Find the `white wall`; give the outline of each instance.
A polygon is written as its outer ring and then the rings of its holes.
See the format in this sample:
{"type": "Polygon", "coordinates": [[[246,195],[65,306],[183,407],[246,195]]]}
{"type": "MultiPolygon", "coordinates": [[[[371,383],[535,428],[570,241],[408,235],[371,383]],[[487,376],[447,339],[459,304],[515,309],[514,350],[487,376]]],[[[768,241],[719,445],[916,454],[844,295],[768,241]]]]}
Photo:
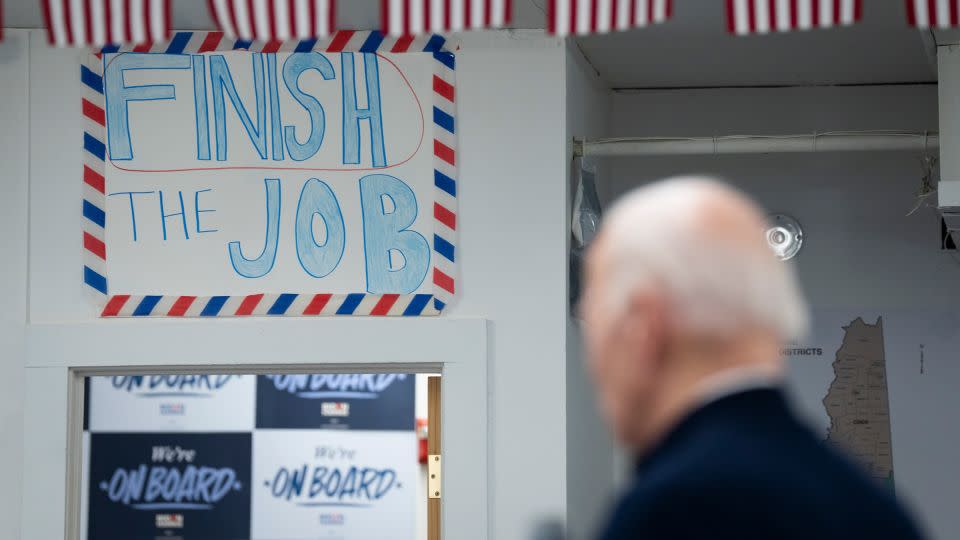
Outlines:
{"type": "Polygon", "coordinates": [[[27,240],[27,160],[28,88],[27,33],[7,29],[0,45],[0,159],[0,228],[0,253],[4,254],[0,267],[0,371],[0,487],[0,538],[15,538],[19,537],[21,467],[23,427],[23,370],[25,349],[24,330],[26,320],[27,240]]]}
{"type": "MultiPolygon", "coordinates": [[[[641,159],[629,158],[611,160],[612,181],[601,186],[601,199],[608,201],[642,182],[673,174],[702,172],[718,174],[743,187],[770,210],[791,213],[806,227],[808,244],[797,261],[812,306],[826,308],[878,303],[891,307],[930,307],[955,305],[949,292],[960,292],[960,273],[950,257],[937,251],[940,231],[933,211],[905,218],[914,201],[911,195],[918,189],[921,169],[918,155],[906,153],[861,153],[777,154],[746,156],[691,156],[641,159]],[[843,272],[849,279],[834,279],[837,272],[843,272]]],[[[920,86],[657,91],[616,95],[611,136],[639,135],[694,136],[741,134],[811,133],[817,130],[876,129],[937,130],[937,90],[935,85],[920,86]]]]}
{"type": "Polygon", "coordinates": [[[564,54],[559,40],[544,38],[541,31],[516,34],[499,34],[496,40],[482,35],[469,35],[458,58],[459,138],[461,162],[460,299],[450,312],[451,316],[483,316],[492,320],[490,337],[492,402],[491,409],[491,539],[527,539],[538,519],[564,516],[566,488],[564,369],[566,317],[566,179],[563,102],[564,54]],[[488,43],[474,47],[474,39],[488,43]]]}
{"type": "MultiPolygon", "coordinates": [[[[814,154],[610,159],[613,179],[601,187],[601,198],[608,202],[635,185],[667,176],[686,173],[709,173],[724,176],[758,199],[769,210],[793,215],[804,225],[806,240],[796,266],[813,309],[862,309],[886,313],[915,310],[930,313],[951,309],[956,314],[960,288],[960,262],[939,250],[939,227],[936,212],[926,208],[909,217],[904,216],[913,206],[921,172],[919,156],[911,153],[874,153],[814,154]]],[[[670,91],[618,94],[614,101],[611,136],[665,136],[791,133],[851,129],[937,130],[937,87],[929,86],[670,91]]],[[[960,399],[955,390],[960,383],[956,370],[947,376],[958,380],[929,382],[923,387],[909,388],[896,379],[900,364],[913,372],[913,358],[888,358],[888,381],[893,397],[909,396],[893,405],[892,422],[896,494],[914,508],[934,538],[960,538],[960,517],[954,507],[960,476],[955,460],[955,446],[960,440],[960,423],[937,416],[915,414],[925,402],[952,416],[960,407],[960,399]]]]}
{"type": "MultiPolygon", "coordinates": [[[[573,540],[592,538],[608,510],[614,487],[614,446],[605,425],[597,411],[594,390],[584,365],[579,323],[571,317],[568,322],[567,337],[566,373],[567,381],[566,393],[567,461],[566,472],[568,485],[567,500],[567,535],[573,540]]],[[[610,107],[613,95],[586,60],[574,42],[568,42],[566,58],[566,110],[568,143],[575,137],[599,137],[605,135],[609,128],[610,107]]],[[[576,187],[576,169],[579,165],[579,159],[572,166],[570,176],[571,206],[576,187]]],[[[608,164],[601,160],[593,160],[589,165],[596,166],[601,177],[608,172],[608,164]]]]}
{"type": "MultiPolygon", "coordinates": [[[[548,516],[563,517],[566,508],[565,453],[566,250],[565,118],[563,114],[564,54],[560,41],[543,37],[543,32],[474,34],[466,37],[458,58],[458,130],[460,151],[459,298],[443,317],[479,317],[491,320],[489,385],[490,393],[490,538],[525,539],[537,521],[548,516]]],[[[0,109],[4,123],[0,135],[12,142],[0,151],[14,159],[5,163],[5,170],[24,170],[23,156],[27,154],[23,126],[30,125],[30,183],[29,324],[87,322],[96,317],[80,281],[80,125],[78,67],[75,52],[50,49],[39,32],[34,32],[31,52],[29,123],[26,116],[25,49],[13,53],[15,65],[0,64],[0,85],[6,97],[8,84],[23,97],[15,107],[0,109]]],[[[13,411],[15,425],[23,398],[16,393],[23,334],[25,265],[25,184],[4,180],[3,219],[15,219],[15,234],[5,235],[3,242],[13,242],[14,266],[3,265],[3,284],[20,303],[13,306],[14,321],[3,321],[0,337],[12,341],[13,361],[4,364],[4,410],[13,411]]],[[[20,461],[17,429],[0,456],[4,474],[15,475],[20,461]]],[[[19,479],[14,477],[0,497],[14,497],[3,509],[4,527],[19,520],[16,504],[19,479]]],[[[164,321],[139,321],[148,328],[164,321]]],[[[10,49],[13,33],[0,50],[10,49]]],[[[328,351],[334,359],[343,351],[328,351]]],[[[77,351],[78,356],[96,351],[77,351]]]]}

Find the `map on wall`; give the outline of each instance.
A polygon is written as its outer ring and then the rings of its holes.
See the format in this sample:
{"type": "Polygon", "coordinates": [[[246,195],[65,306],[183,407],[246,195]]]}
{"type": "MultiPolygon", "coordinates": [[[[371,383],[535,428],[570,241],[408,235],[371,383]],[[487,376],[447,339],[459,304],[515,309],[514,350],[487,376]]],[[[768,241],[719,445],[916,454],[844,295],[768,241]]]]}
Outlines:
{"type": "Polygon", "coordinates": [[[960,323],[960,316],[950,312],[878,311],[860,310],[818,310],[813,312],[810,336],[783,349],[789,368],[789,385],[794,403],[828,444],[835,444],[863,466],[870,475],[893,487],[895,463],[915,468],[942,451],[923,442],[930,434],[923,429],[944,416],[945,403],[951,402],[955,391],[945,382],[958,371],[957,362],[960,340],[956,329],[960,323]]]}
{"type": "Polygon", "coordinates": [[[878,318],[875,324],[869,324],[859,317],[843,328],[845,333],[842,344],[837,351],[833,365],[835,376],[823,401],[830,422],[827,441],[838,445],[852,453],[855,459],[868,467],[872,477],[893,481],[893,468],[889,404],[883,334],[882,318],[878,318]]]}

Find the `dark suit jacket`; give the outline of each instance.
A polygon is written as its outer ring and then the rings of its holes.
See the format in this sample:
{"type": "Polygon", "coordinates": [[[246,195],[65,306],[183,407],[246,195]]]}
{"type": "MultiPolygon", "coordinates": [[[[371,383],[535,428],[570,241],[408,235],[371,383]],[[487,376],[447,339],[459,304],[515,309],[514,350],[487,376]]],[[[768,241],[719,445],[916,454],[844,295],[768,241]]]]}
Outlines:
{"type": "Polygon", "coordinates": [[[728,396],[708,404],[687,417],[653,450],[640,461],[632,486],[620,501],[602,538],[606,540],[686,540],[691,539],[728,540],[911,540],[923,538],[913,522],[895,500],[891,481],[885,487],[828,447],[794,417],[779,389],[754,389],[728,396]]]}

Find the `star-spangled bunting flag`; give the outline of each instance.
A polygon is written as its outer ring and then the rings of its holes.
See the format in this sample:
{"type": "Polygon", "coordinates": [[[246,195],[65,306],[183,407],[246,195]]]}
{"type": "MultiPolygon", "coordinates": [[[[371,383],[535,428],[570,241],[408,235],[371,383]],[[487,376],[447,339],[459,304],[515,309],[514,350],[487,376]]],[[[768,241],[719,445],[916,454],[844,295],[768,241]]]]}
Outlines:
{"type": "Polygon", "coordinates": [[[934,28],[948,28],[960,26],[960,0],[906,0],[907,21],[910,25],[921,29],[934,28]]]}
{"type": "Polygon", "coordinates": [[[561,37],[573,34],[582,35],[620,31],[666,22],[672,15],[672,0],[549,0],[547,7],[547,32],[561,37]]]}
{"type": "Polygon", "coordinates": [[[169,40],[171,33],[171,0],[40,0],[49,43],[58,47],[101,47],[105,45],[147,44],[169,40]]]}
{"type": "Polygon", "coordinates": [[[383,32],[392,36],[414,36],[429,33],[444,33],[471,30],[501,28],[509,24],[512,18],[512,0],[381,0],[381,5],[383,32]]]}
{"type": "Polygon", "coordinates": [[[862,0],[726,0],[728,32],[740,35],[763,34],[775,32],[785,32],[852,25],[861,19],[862,7],[862,0]]]}
{"type": "Polygon", "coordinates": [[[211,16],[217,26],[228,38],[252,41],[271,41],[291,39],[304,40],[327,36],[333,33],[336,25],[336,0],[207,0],[211,16]]]}

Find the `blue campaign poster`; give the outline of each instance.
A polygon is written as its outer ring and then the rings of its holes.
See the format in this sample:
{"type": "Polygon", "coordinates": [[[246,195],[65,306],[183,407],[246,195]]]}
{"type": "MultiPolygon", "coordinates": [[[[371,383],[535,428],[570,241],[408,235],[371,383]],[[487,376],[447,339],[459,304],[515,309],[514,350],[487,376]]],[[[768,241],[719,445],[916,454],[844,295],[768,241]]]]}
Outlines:
{"type": "Polygon", "coordinates": [[[265,375],[257,377],[256,428],[311,428],[365,430],[413,430],[415,422],[415,374],[372,374],[265,375]]]}
{"type": "Polygon", "coordinates": [[[91,433],[88,540],[155,540],[162,538],[185,540],[245,540],[250,538],[250,485],[252,437],[250,433],[187,434],[113,433],[91,433]]]}

